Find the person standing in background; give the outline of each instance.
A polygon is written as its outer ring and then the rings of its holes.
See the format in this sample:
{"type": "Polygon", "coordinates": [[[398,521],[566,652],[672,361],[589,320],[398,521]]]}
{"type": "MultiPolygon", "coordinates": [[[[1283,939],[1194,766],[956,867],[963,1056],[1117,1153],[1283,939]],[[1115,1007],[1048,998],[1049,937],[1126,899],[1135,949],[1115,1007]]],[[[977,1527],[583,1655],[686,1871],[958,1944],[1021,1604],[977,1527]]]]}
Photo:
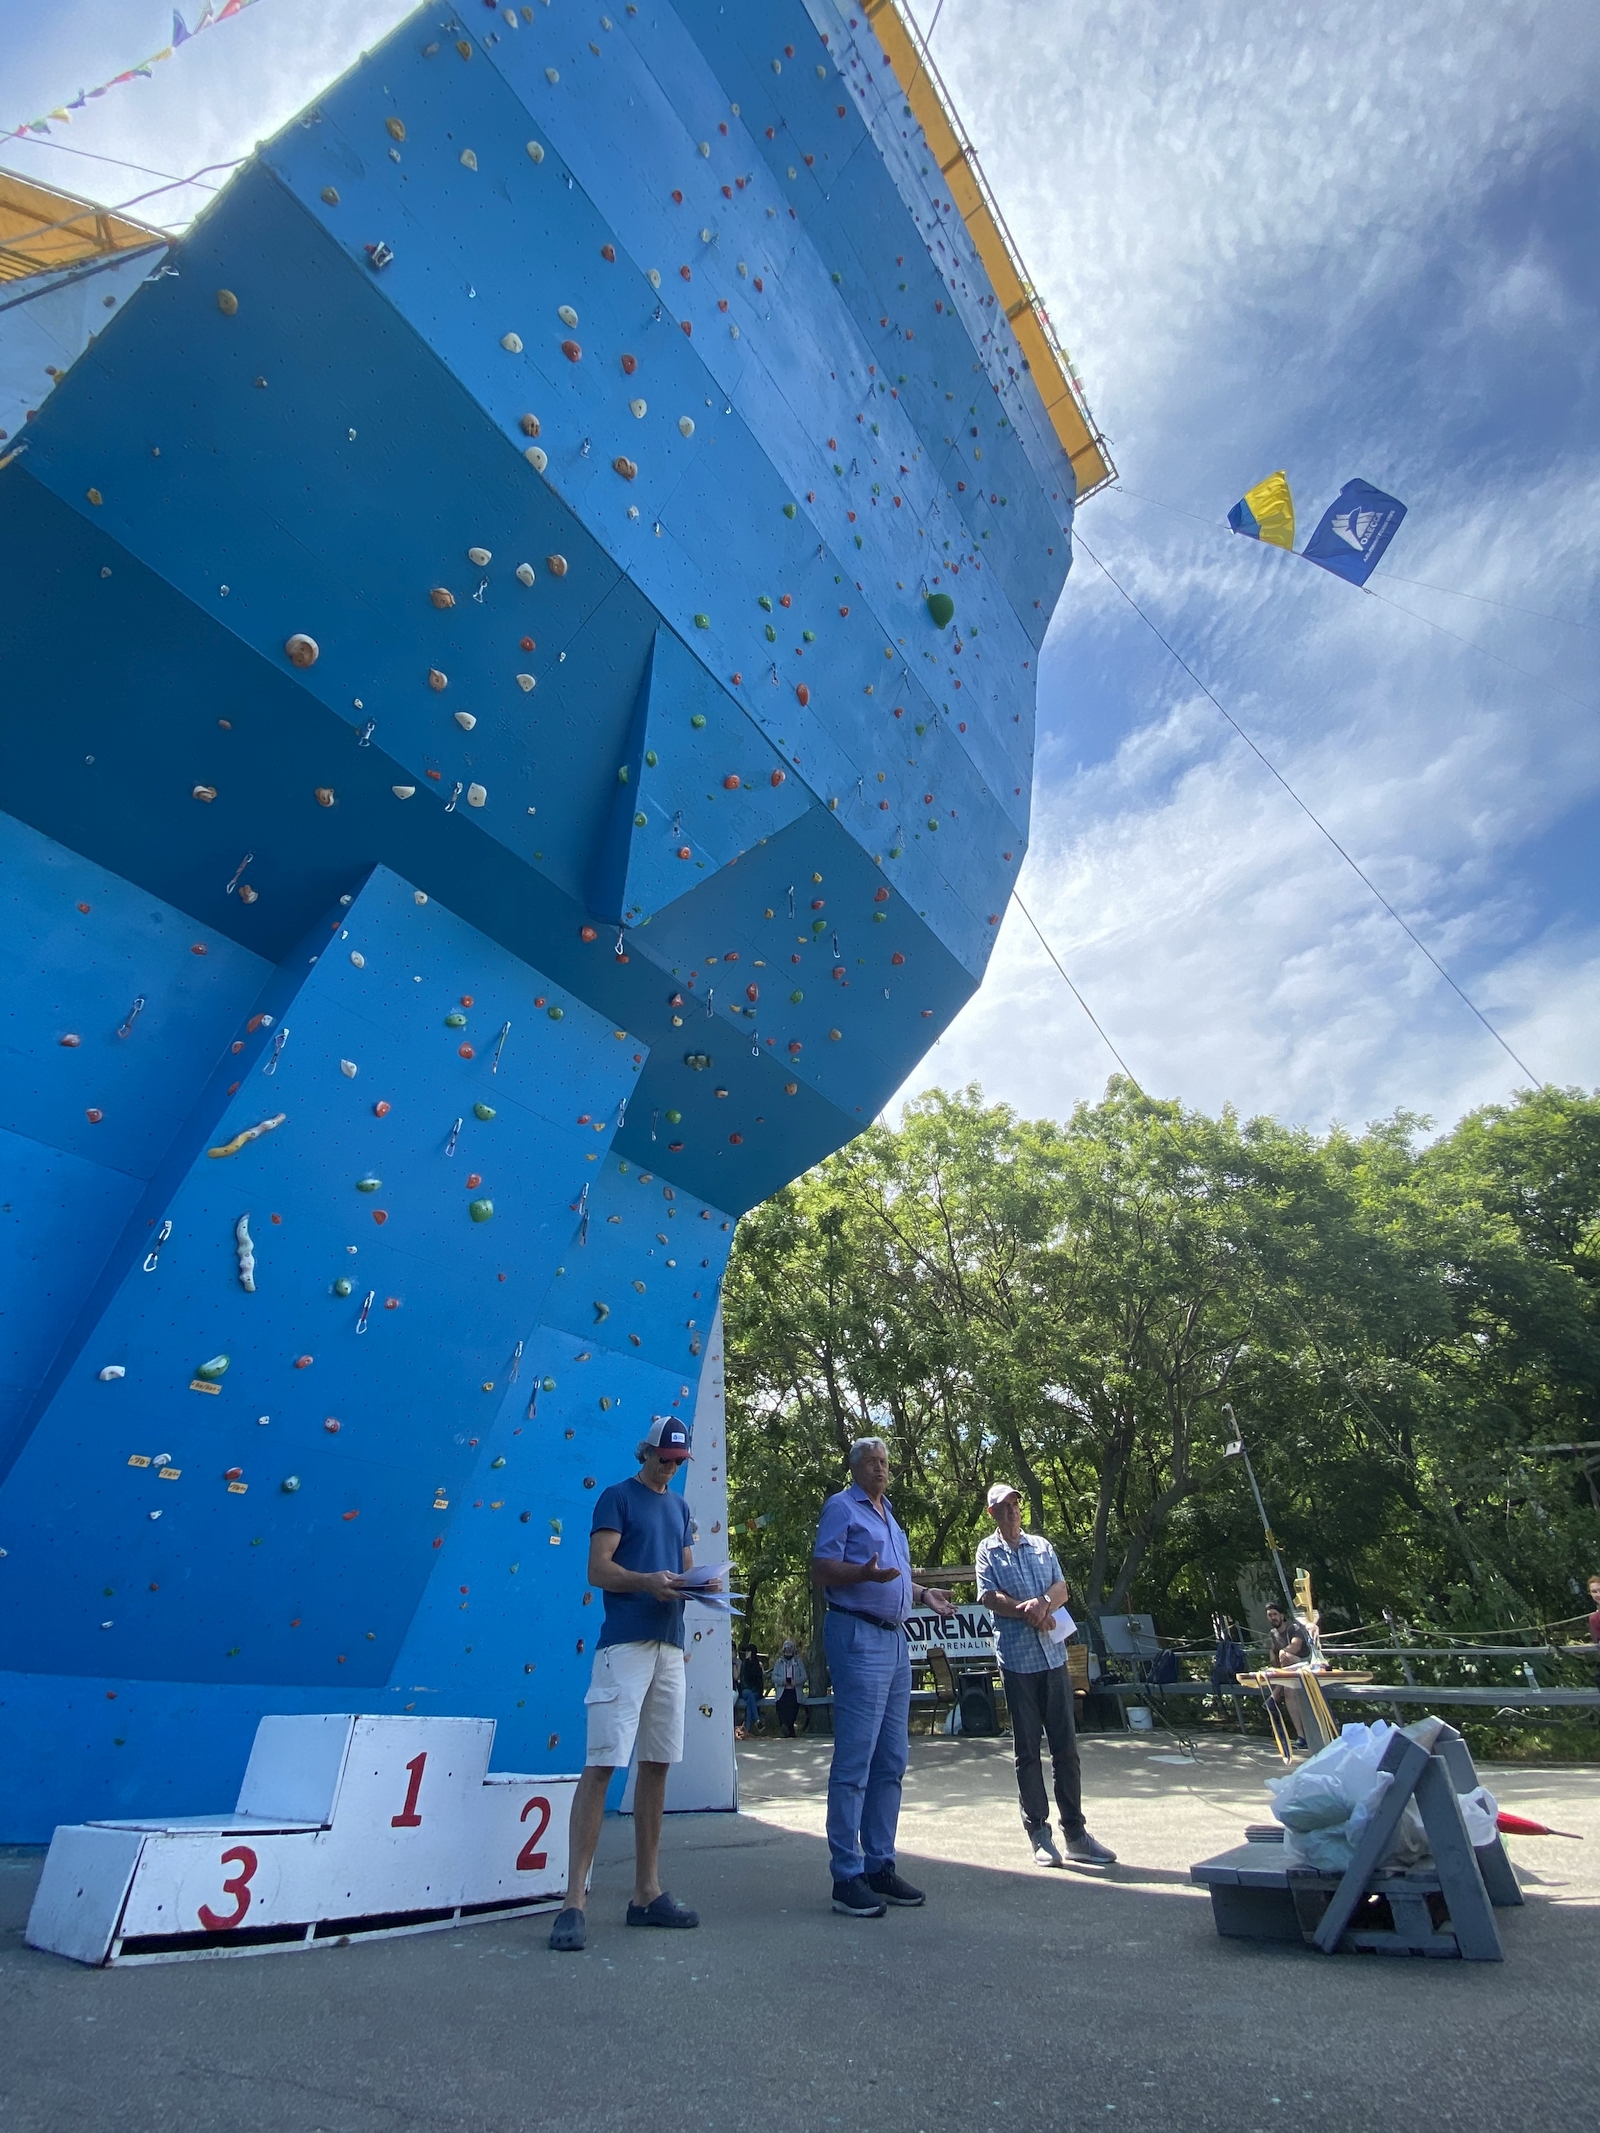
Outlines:
{"type": "Polygon", "coordinates": [[[808,1673],[792,1639],[786,1638],[772,1668],[772,1686],[777,1700],[776,1713],[783,1737],[794,1739],[800,1697],[808,1688],[808,1673]]]}
{"type": "Polygon", "coordinates": [[[1041,1738],[1048,1738],[1056,1800],[1068,1859],[1080,1864],[1111,1865],[1117,1855],[1087,1832],[1082,1808],[1080,1763],[1076,1743],[1072,1692],[1062,1643],[1048,1635],[1057,1610],[1070,1597],[1054,1548],[1047,1540],[1024,1531],[1019,1490],[1007,1483],[996,1483],[988,1490],[987,1507],[997,1529],[978,1545],[975,1568],[981,1603],[995,1616],[1003,1683],[1013,1731],[1015,1763],[1022,1817],[1036,1865],[1058,1867],[1065,1864],[1052,1836],[1041,1758],[1041,1738]]]}
{"type": "Polygon", "coordinates": [[[908,1541],[886,1496],[890,1467],[888,1448],[880,1437],[866,1437],[850,1446],[851,1484],[824,1504],[814,1548],[812,1578],[826,1593],[825,1645],[834,1698],[834,1742],[828,1789],[827,1827],[833,1880],[832,1909],[855,1918],[881,1918],[889,1904],[914,1908],[925,1903],[924,1894],[897,1875],[895,1849],[902,1783],[909,1753],[910,1665],[904,1623],[913,1606],[922,1604],[941,1616],[955,1612],[945,1594],[913,1585],[908,1541]]]}
{"type": "Polygon", "coordinates": [[[765,1685],[764,1670],[760,1656],[755,1646],[747,1643],[742,1649],[740,1656],[738,1687],[744,1714],[744,1730],[747,1738],[754,1737],[759,1728],[759,1708],[765,1685]]]}

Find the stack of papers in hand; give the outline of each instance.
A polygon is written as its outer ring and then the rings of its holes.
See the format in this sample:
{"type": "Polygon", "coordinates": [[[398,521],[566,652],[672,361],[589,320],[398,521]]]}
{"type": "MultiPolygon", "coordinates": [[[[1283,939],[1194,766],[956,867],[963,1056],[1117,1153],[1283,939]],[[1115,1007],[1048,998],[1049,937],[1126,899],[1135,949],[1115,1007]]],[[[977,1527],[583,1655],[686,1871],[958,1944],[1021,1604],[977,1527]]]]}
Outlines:
{"type": "Polygon", "coordinates": [[[679,1581],[685,1598],[718,1612],[732,1614],[739,1611],[732,1603],[743,1599],[745,1595],[726,1589],[734,1567],[730,1561],[717,1564],[697,1565],[681,1574],[679,1581]],[[715,1592],[704,1589],[714,1583],[724,1585],[723,1591],[715,1592]]]}
{"type": "Polygon", "coordinates": [[[1052,1641],[1063,1643],[1074,1633],[1076,1626],[1074,1619],[1064,1606],[1056,1613],[1049,1632],[1052,1641]]]}

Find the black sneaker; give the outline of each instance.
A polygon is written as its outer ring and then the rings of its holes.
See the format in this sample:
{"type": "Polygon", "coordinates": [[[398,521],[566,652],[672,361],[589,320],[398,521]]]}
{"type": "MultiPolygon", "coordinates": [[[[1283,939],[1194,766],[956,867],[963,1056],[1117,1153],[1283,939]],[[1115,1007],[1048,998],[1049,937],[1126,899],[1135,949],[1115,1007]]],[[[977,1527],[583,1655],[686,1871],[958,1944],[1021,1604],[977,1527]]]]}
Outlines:
{"type": "Polygon", "coordinates": [[[832,1907],[834,1911],[848,1916],[862,1918],[879,1918],[885,1915],[886,1904],[869,1886],[865,1876],[858,1876],[848,1881],[833,1882],[832,1907]]]}
{"type": "Polygon", "coordinates": [[[905,1907],[919,1907],[925,1903],[925,1894],[902,1879],[892,1864],[865,1878],[867,1887],[887,1904],[905,1907]]]}

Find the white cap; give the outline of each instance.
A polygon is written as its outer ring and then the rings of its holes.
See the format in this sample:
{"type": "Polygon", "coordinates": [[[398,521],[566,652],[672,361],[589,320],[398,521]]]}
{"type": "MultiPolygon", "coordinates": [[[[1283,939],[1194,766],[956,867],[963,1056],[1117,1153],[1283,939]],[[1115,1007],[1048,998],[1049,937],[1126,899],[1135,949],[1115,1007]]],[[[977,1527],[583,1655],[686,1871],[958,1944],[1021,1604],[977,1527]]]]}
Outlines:
{"type": "Polygon", "coordinates": [[[991,1485],[987,1493],[987,1506],[991,1511],[1013,1496],[1020,1498],[1020,1492],[1013,1484],[997,1482],[991,1485]]]}

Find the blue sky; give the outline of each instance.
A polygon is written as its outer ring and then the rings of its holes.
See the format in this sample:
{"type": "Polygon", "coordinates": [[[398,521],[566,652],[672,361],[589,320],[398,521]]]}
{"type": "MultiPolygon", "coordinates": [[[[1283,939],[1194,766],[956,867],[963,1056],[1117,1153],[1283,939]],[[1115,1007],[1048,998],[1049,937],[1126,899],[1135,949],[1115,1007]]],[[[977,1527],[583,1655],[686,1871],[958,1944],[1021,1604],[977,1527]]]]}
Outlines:
{"type": "MultiPolygon", "coordinates": [[[[1542,1078],[1593,1085],[1600,1027],[1600,682],[1600,377],[1600,250],[1594,240],[1600,157],[1600,12],[1569,0],[1264,5],[1252,0],[945,0],[933,49],[1114,450],[1125,488],[1084,507],[1080,532],[1542,1078]],[[1286,467],[1305,532],[1345,479],[1358,474],[1403,497],[1411,512],[1367,597],[1305,564],[1229,535],[1224,514],[1245,486],[1286,467]]],[[[1522,1077],[1082,554],[1041,660],[1039,779],[1024,896],[1133,1069],[1154,1092],[1322,1125],[1411,1108],[1441,1121],[1507,1093],[1522,1077]]],[[[66,142],[178,175],[249,150],[407,10],[375,0],[264,0],[79,118],[66,142]]],[[[1013,910],[983,990],[908,1087],[975,1080],[1028,1111],[1060,1114],[1101,1088],[1111,1060],[1013,910]]],[[[162,44],[171,10],[142,0],[64,0],[46,13],[0,0],[6,103],[0,125],[28,118],[162,44]]],[[[160,182],[47,147],[7,143],[4,164],[113,202],[160,182]]],[[[179,222],[203,197],[191,189],[138,210],[179,222]]]]}

